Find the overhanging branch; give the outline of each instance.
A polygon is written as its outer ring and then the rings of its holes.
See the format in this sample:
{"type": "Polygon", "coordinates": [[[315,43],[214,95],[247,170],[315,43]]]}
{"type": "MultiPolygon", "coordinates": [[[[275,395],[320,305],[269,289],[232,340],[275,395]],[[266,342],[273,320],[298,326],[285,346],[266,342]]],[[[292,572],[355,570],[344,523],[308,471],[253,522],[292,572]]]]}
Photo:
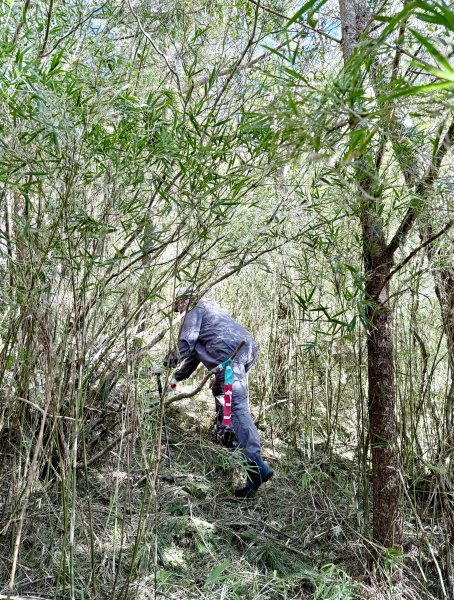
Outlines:
{"type": "Polygon", "coordinates": [[[444,235],[453,226],[454,222],[451,219],[443,229],[436,234],[427,239],[415,249],[403,260],[393,269],[390,272],[384,280],[381,286],[377,295],[378,296],[381,291],[397,272],[401,270],[418,252],[431,244],[437,239],[444,235]]]}
{"type": "MultiPolygon", "coordinates": [[[[430,165],[425,175],[417,182],[412,179],[407,169],[403,171],[408,184],[415,186],[415,191],[417,195],[423,197],[427,194],[427,190],[433,186],[438,176],[443,159],[453,144],[454,142],[454,119],[450,125],[442,141],[434,155],[430,165]]],[[[391,257],[404,241],[413,224],[417,217],[418,211],[416,206],[411,206],[408,209],[394,236],[388,246],[388,251],[391,257]]]]}

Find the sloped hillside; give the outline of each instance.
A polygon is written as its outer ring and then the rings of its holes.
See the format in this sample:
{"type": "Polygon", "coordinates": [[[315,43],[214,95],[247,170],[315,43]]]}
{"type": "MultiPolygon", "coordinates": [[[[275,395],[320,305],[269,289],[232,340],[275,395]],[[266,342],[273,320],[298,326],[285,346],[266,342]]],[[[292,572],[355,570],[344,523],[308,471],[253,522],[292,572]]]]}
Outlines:
{"type": "MultiPolygon", "coordinates": [[[[408,539],[409,553],[405,559],[390,554],[390,567],[401,559],[404,577],[397,583],[378,584],[366,565],[372,548],[360,532],[363,526],[354,488],[354,463],[341,454],[329,456],[324,453],[322,444],[316,445],[311,456],[289,450],[288,444],[273,433],[267,420],[262,423],[264,454],[275,470],[275,477],[263,486],[252,500],[236,501],[231,493],[244,477],[241,456],[213,443],[213,407],[209,391],[198,396],[169,406],[166,417],[170,446],[170,462],[164,440],[157,454],[153,449],[160,428],[156,411],[147,412],[157,399],[152,394],[147,396],[149,404],[144,407],[144,419],[134,434],[126,435],[112,448],[111,440],[118,440],[117,431],[112,431],[103,443],[102,455],[87,471],[79,470],[74,532],[77,542],[69,559],[74,561],[74,586],[78,598],[126,598],[141,600],[156,598],[228,600],[291,599],[345,600],[356,598],[376,599],[433,598],[428,585],[419,583],[417,566],[419,551],[408,539]]],[[[31,511],[33,518],[27,521],[18,585],[22,598],[66,598],[70,583],[62,564],[69,514],[60,509],[62,497],[44,474],[33,493],[31,511]]],[[[2,578],[8,576],[8,554],[2,549],[2,578]]]]}

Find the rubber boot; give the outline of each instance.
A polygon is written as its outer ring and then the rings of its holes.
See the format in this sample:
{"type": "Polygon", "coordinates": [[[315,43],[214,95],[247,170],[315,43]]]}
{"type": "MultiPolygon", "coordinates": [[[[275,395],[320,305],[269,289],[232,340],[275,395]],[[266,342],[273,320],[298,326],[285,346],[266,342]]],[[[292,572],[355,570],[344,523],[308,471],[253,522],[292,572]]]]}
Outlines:
{"type": "Polygon", "coordinates": [[[245,499],[253,496],[262,483],[264,483],[273,477],[273,471],[269,465],[258,456],[253,460],[248,460],[247,462],[250,468],[248,470],[246,483],[244,487],[234,491],[235,497],[245,499]]]}

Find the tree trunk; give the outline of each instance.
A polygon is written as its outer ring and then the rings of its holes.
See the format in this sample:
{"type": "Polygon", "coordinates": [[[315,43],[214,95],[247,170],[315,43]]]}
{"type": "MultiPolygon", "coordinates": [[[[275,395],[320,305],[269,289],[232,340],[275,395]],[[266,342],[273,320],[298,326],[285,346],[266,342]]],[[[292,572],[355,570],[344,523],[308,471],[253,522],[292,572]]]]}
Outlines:
{"type": "MultiPolygon", "coordinates": [[[[392,335],[392,314],[387,302],[390,276],[395,249],[402,243],[407,231],[407,226],[388,246],[385,241],[384,228],[381,215],[382,211],[380,180],[377,167],[378,161],[366,156],[366,149],[356,162],[357,171],[356,180],[358,184],[362,207],[360,217],[362,228],[363,255],[365,276],[365,293],[367,305],[367,322],[366,326],[367,340],[369,433],[372,463],[373,519],[373,539],[379,546],[399,548],[401,543],[401,489],[396,439],[396,397],[392,335]]],[[[364,33],[367,25],[369,12],[365,0],[339,0],[344,61],[348,62],[360,38],[364,33]]],[[[356,128],[353,118],[351,124],[352,131],[356,128]]]]}
{"type": "Polygon", "coordinates": [[[368,406],[370,442],[372,462],[373,520],[373,538],[379,545],[386,547],[399,547],[401,535],[400,499],[401,493],[396,438],[396,417],[395,413],[396,397],[392,338],[393,328],[393,316],[387,300],[389,293],[388,279],[393,261],[384,242],[383,230],[378,218],[374,219],[375,227],[370,226],[369,220],[364,214],[362,218],[364,259],[366,280],[365,289],[368,304],[367,315],[368,406]]]}

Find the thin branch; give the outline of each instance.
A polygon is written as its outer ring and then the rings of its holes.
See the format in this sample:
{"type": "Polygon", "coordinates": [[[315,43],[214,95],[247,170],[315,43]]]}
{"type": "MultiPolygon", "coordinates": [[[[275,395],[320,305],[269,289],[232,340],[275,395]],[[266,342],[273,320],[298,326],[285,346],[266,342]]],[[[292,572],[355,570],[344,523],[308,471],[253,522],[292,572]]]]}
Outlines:
{"type": "Polygon", "coordinates": [[[41,54],[41,58],[44,58],[52,54],[57,47],[66,39],[72,35],[78,29],[89,20],[98,12],[102,10],[105,6],[105,3],[99,7],[92,10],[87,16],[82,19],[71,28],[66,34],[59,38],[48,52],[41,54]]]}
{"type": "Polygon", "coordinates": [[[61,415],[55,415],[52,413],[46,412],[43,408],[29,400],[25,398],[20,397],[16,397],[16,399],[25,403],[29,405],[37,410],[43,415],[46,417],[51,418],[65,419],[66,420],[73,421],[77,420],[75,418],[61,415]]]}
{"type": "Polygon", "coordinates": [[[48,41],[50,29],[50,25],[52,16],[53,6],[54,0],[50,0],[48,12],[47,17],[45,33],[43,42],[39,55],[40,58],[42,58],[44,54],[48,41]]]}
{"type": "Polygon", "coordinates": [[[392,256],[397,249],[402,243],[405,239],[413,224],[416,218],[417,214],[416,207],[412,206],[406,210],[407,211],[403,219],[390,243],[388,245],[388,251],[392,256]]]}
{"type": "Polygon", "coordinates": [[[165,405],[169,405],[180,400],[190,398],[198,394],[203,388],[209,379],[213,376],[213,372],[209,371],[205,376],[200,384],[194,389],[189,392],[184,392],[171,397],[166,400],[165,405]]]}
{"type": "Polygon", "coordinates": [[[97,301],[104,292],[111,281],[126,272],[130,271],[133,265],[143,260],[144,257],[160,252],[168,246],[178,240],[177,235],[179,235],[181,226],[178,226],[168,239],[158,246],[148,248],[144,250],[117,272],[111,274],[111,269],[109,269],[110,275],[103,281],[101,286],[96,291],[94,295],[85,307],[83,316],[86,317],[88,313],[95,305],[97,301]]]}
{"type": "MultiPolygon", "coordinates": [[[[454,119],[450,125],[442,141],[437,150],[425,175],[416,183],[405,168],[404,175],[408,185],[415,185],[415,189],[416,195],[421,196],[426,195],[428,188],[432,187],[438,176],[443,159],[453,144],[454,142],[454,119]]],[[[410,206],[390,243],[387,248],[388,253],[392,256],[404,241],[414,222],[417,216],[417,208],[414,206],[410,206]]]]}
{"type": "Polygon", "coordinates": [[[383,288],[397,272],[401,270],[418,252],[426,247],[432,243],[437,239],[445,234],[453,226],[454,222],[452,220],[447,223],[443,229],[436,234],[427,239],[421,244],[416,248],[390,272],[384,280],[382,285],[377,295],[380,293],[383,288]]]}
{"type": "MultiPolygon", "coordinates": [[[[408,20],[408,16],[403,19],[401,24],[399,30],[396,42],[396,50],[395,55],[393,60],[392,71],[391,79],[393,80],[397,78],[400,62],[402,55],[402,45],[404,41],[405,35],[406,25],[408,20]]],[[[405,7],[409,0],[404,0],[403,7],[405,7]]]]}
{"type": "Polygon", "coordinates": [[[422,195],[426,190],[426,189],[432,186],[438,177],[438,176],[442,161],[447,153],[451,148],[454,142],[454,119],[453,119],[437,151],[434,156],[430,166],[425,176],[418,184],[416,188],[417,194],[422,195]]]}
{"type": "Polygon", "coordinates": [[[216,279],[201,290],[201,295],[206,294],[211,288],[240,271],[245,267],[254,262],[263,255],[278,249],[287,244],[289,240],[282,242],[271,247],[261,251],[257,253],[250,259],[241,263],[223,275],[216,279]]]}
{"type": "Polygon", "coordinates": [[[12,40],[12,42],[13,46],[16,42],[18,38],[20,32],[24,24],[25,26],[27,13],[30,5],[31,0],[25,0],[24,6],[22,11],[21,18],[17,26],[12,40]]]}
{"type": "Polygon", "coordinates": [[[260,4],[257,2],[253,25],[252,32],[246,45],[241,55],[237,61],[233,66],[230,73],[227,78],[218,94],[215,99],[213,105],[209,114],[213,114],[216,107],[226,90],[246,55],[252,46],[253,45],[257,27],[260,4]]]}
{"type": "MultiPolygon", "coordinates": [[[[297,24],[310,31],[321,35],[326,38],[339,44],[343,42],[339,39],[334,37],[327,33],[322,30],[314,28],[305,23],[298,21],[297,20],[297,24]]],[[[289,22],[290,17],[271,8],[266,6],[261,5],[255,0],[247,0],[256,6],[259,6],[260,9],[273,15],[281,18],[289,22]]]]}
{"type": "Polygon", "coordinates": [[[277,16],[283,19],[288,21],[290,19],[286,15],[275,10],[269,7],[262,5],[258,2],[255,0],[247,0],[251,3],[258,7],[265,12],[269,13],[275,16],[277,16]]]}
{"type": "Polygon", "coordinates": [[[167,67],[175,79],[181,94],[181,89],[180,80],[178,74],[174,68],[170,64],[165,55],[155,44],[150,36],[145,30],[137,14],[132,7],[130,0],[128,0],[128,5],[142,33],[146,38],[155,51],[164,61],[167,67]]]}
{"type": "MultiPolygon", "coordinates": [[[[260,62],[267,58],[287,45],[288,41],[286,41],[279,44],[272,49],[264,52],[244,65],[240,65],[235,68],[234,65],[223,68],[214,75],[215,78],[224,77],[232,73],[232,69],[234,69],[238,72],[250,69],[260,62]]],[[[213,73],[199,78],[194,81],[192,81],[181,89],[180,92],[183,96],[193,89],[204,86],[206,84],[213,78],[213,73]]],[[[166,100],[159,101],[155,105],[158,109],[164,105],[166,100]]],[[[298,38],[300,34],[297,34],[290,39],[291,42],[298,38]]]]}
{"type": "Polygon", "coordinates": [[[85,462],[80,462],[76,464],[76,469],[79,470],[86,467],[87,468],[91,466],[106,454],[126,437],[132,434],[136,430],[136,426],[132,426],[123,432],[105,447],[96,454],[89,460],[85,462]]]}

